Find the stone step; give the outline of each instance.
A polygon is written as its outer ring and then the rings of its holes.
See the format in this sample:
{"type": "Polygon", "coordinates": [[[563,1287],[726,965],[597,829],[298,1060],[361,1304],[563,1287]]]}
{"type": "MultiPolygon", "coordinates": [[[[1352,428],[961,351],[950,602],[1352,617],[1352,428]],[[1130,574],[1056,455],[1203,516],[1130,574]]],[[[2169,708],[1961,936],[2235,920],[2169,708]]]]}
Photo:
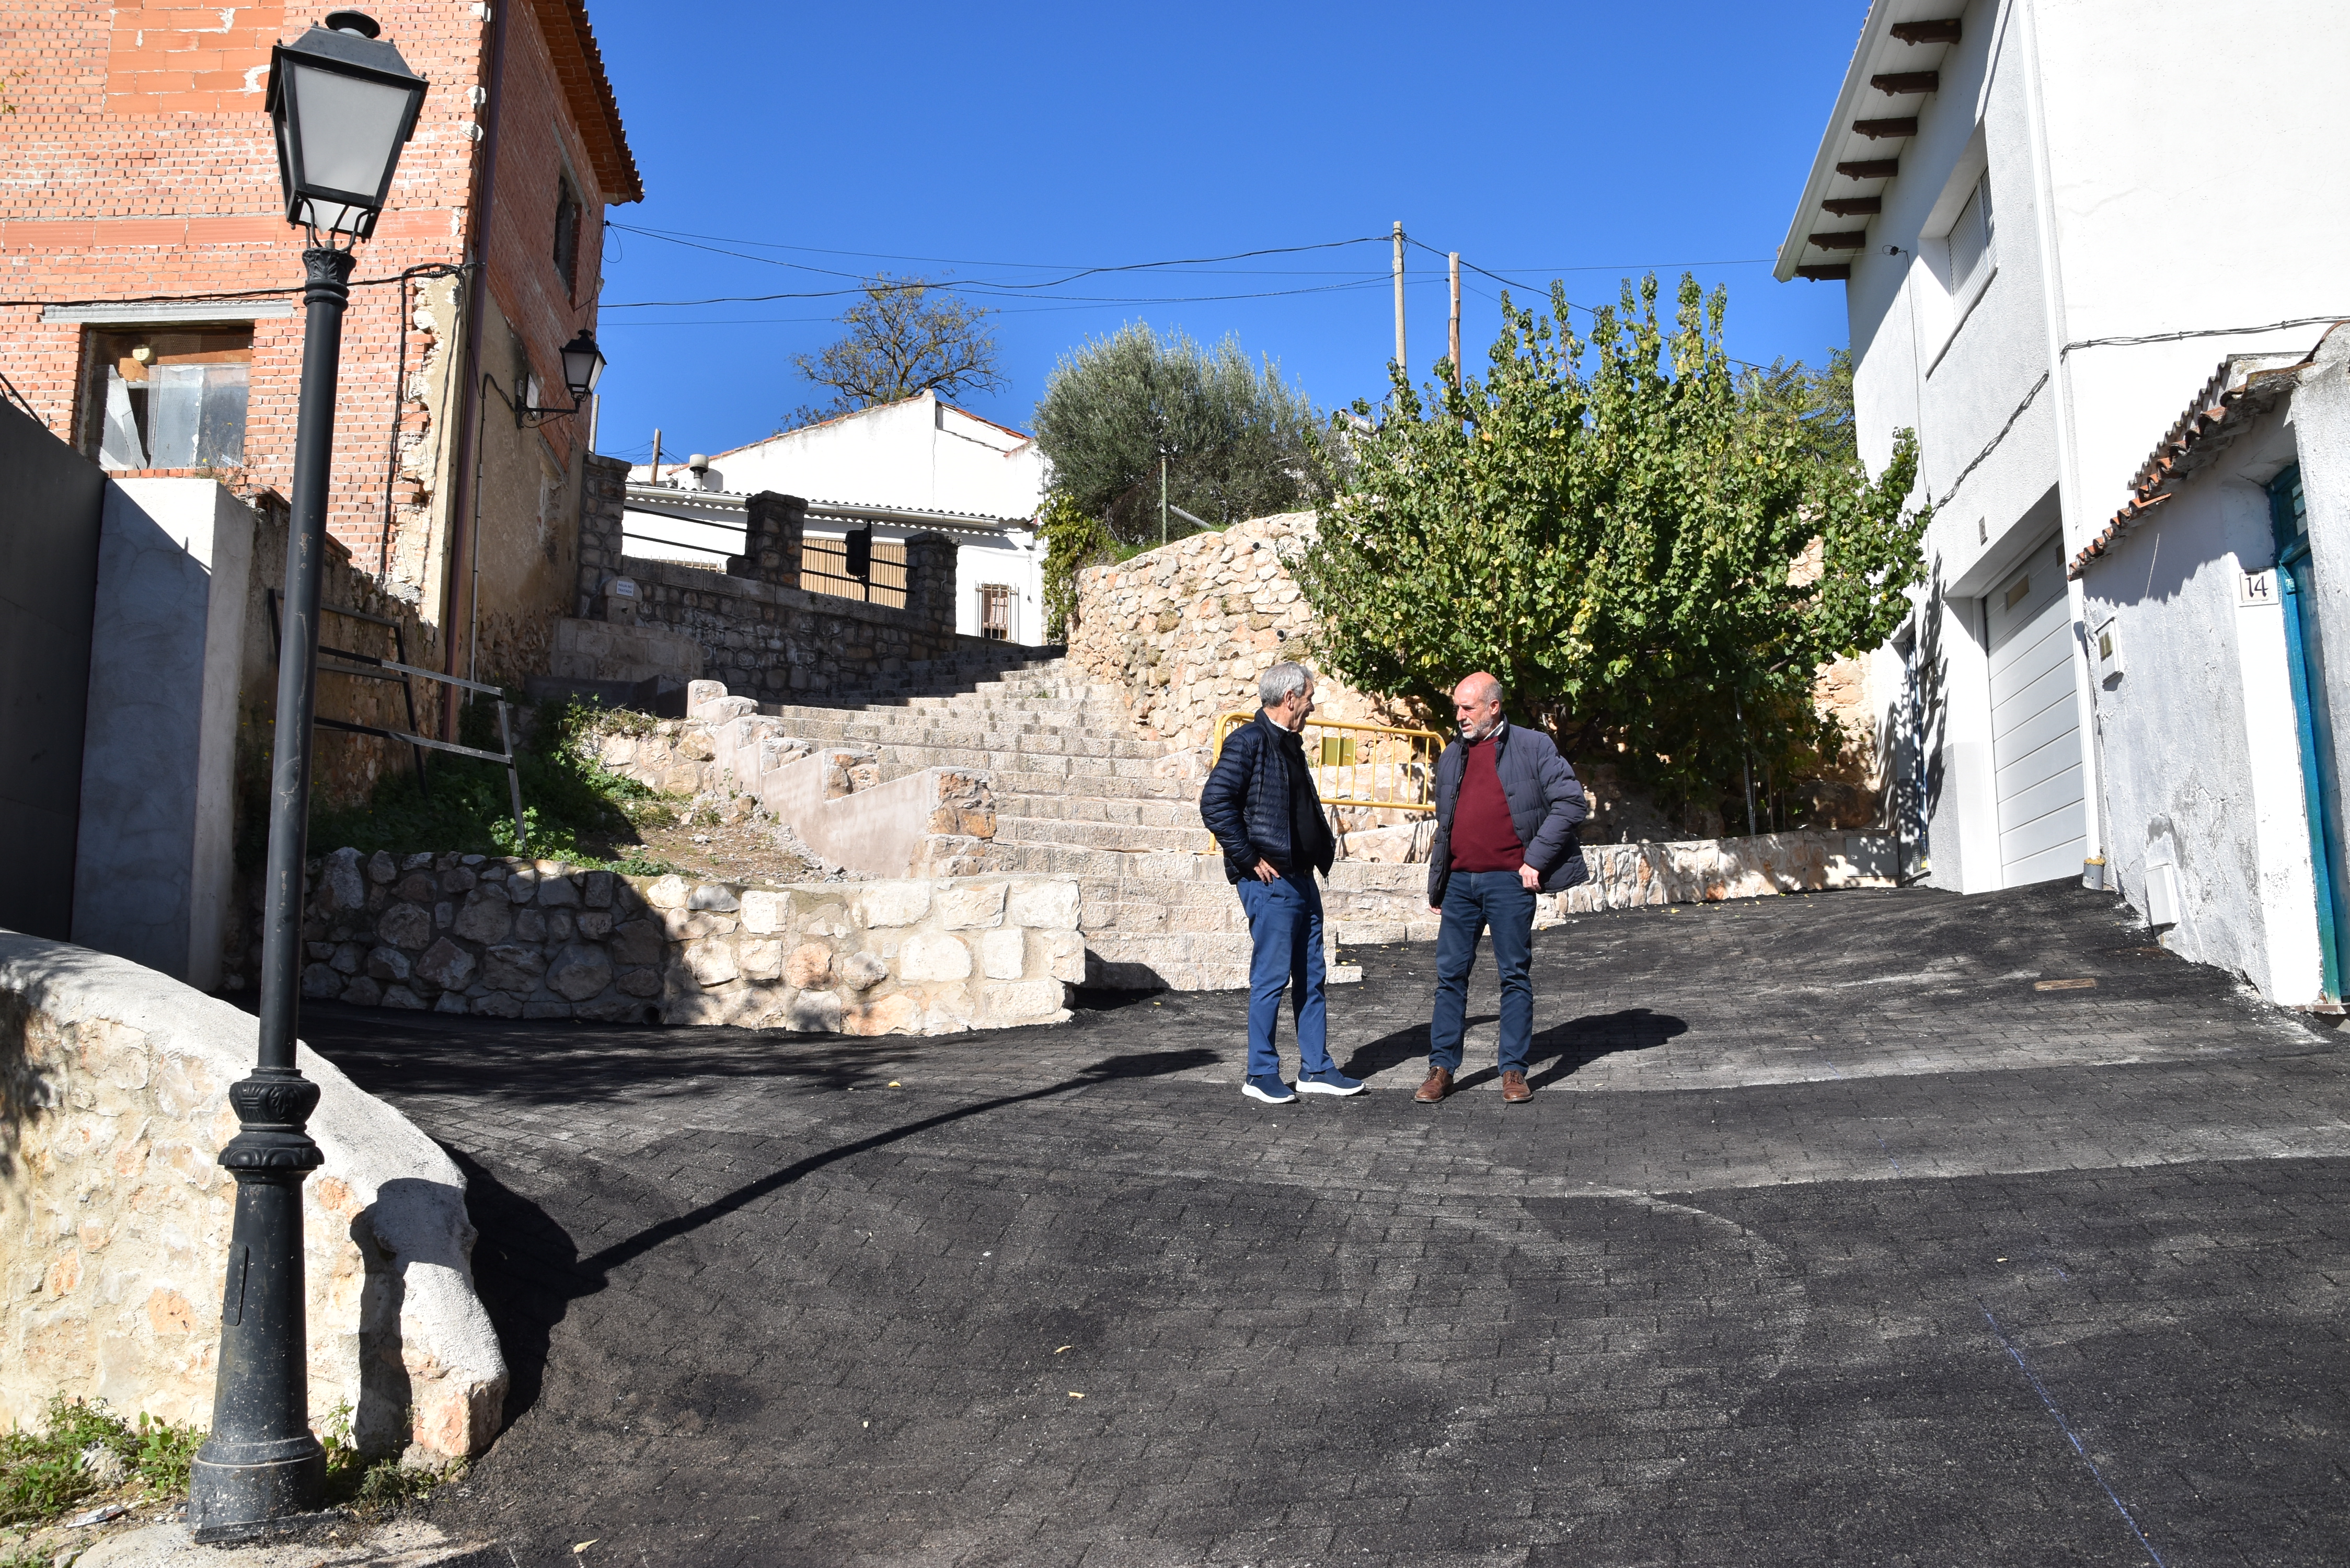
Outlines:
{"type": "Polygon", "coordinates": [[[999,803],[1010,799],[1033,800],[1041,796],[1075,800],[1144,800],[1185,805],[1196,818],[1197,782],[1149,774],[1089,774],[1075,778],[1066,773],[1046,773],[1017,768],[996,770],[992,776],[999,803]]]}
{"type": "Polygon", "coordinates": [[[1006,815],[999,800],[995,837],[998,844],[1041,844],[1118,851],[1130,854],[1170,852],[1209,857],[1215,849],[1215,839],[1203,826],[1152,826],[1132,823],[1006,815]]]}
{"type": "Polygon", "coordinates": [[[1179,853],[1132,853],[1051,843],[1008,843],[999,838],[987,852],[992,870],[1091,877],[1139,877],[1159,881],[1225,884],[1222,856],[1200,856],[1179,853]]]}
{"type": "Polygon", "coordinates": [[[881,725],[859,721],[827,720],[801,715],[786,722],[786,733],[823,743],[1032,753],[1043,756],[1072,756],[1156,762],[1165,754],[1163,744],[1084,730],[1020,727],[881,725]]]}
{"type": "MultiPolygon", "coordinates": [[[[1196,802],[1178,796],[1102,795],[1045,791],[1012,790],[999,786],[994,792],[998,816],[1093,824],[1120,824],[1163,827],[1199,827],[1201,822],[1196,802]]],[[[1045,837],[1050,834],[1030,833],[1022,836],[1045,837]]]]}
{"type": "Polygon", "coordinates": [[[986,771],[998,779],[1009,774],[1089,781],[1109,777],[1138,780],[1153,780],[1156,759],[1112,757],[1012,750],[994,750],[890,743],[879,748],[883,763],[910,771],[941,766],[964,771],[986,771]]]}

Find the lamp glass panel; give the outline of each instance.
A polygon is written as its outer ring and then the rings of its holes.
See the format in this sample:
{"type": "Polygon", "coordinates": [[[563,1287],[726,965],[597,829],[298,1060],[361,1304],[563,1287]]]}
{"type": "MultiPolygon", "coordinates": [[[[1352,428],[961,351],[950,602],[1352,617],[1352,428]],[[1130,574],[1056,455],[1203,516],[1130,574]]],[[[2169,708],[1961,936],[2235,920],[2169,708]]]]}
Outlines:
{"type": "MultiPolygon", "coordinates": [[[[294,133],[300,155],[302,187],[308,192],[330,191],[372,198],[384,188],[399,154],[411,89],[288,61],[293,81],[294,133]]],[[[323,228],[349,229],[358,222],[359,209],[315,204],[317,223],[323,228]]]]}
{"type": "Polygon", "coordinates": [[[562,352],[566,385],[577,398],[593,390],[599,378],[604,358],[592,343],[574,345],[567,345],[562,352]]]}

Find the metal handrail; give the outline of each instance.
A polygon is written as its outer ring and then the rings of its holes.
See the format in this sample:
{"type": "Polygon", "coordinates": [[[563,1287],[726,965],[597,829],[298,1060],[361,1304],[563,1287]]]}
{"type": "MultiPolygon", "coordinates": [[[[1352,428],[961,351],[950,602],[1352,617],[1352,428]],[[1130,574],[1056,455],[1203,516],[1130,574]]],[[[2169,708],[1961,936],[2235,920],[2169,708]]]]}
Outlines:
{"type": "MultiPolygon", "coordinates": [[[[1436,763],[1447,739],[1436,732],[1355,722],[1308,719],[1301,735],[1320,802],[1326,805],[1367,806],[1420,814],[1433,814],[1436,763]]],[[[1218,717],[1214,745],[1217,759],[1227,736],[1256,717],[1252,712],[1227,712],[1218,717]]]]}

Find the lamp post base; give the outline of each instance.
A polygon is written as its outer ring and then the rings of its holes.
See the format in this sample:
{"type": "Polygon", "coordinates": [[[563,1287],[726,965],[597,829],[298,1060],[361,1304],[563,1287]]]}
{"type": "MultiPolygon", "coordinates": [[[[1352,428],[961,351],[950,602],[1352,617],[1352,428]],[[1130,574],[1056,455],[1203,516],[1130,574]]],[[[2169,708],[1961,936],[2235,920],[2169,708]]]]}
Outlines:
{"type": "Polygon", "coordinates": [[[194,1542],[207,1543],[237,1540],[286,1523],[317,1508],[324,1489],[327,1459],[319,1443],[307,1434],[302,1438],[256,1444],[218,1445],[232,1451],[210,1458],[201,1453],[192,1466],[190,1526],[194,1542]]]}

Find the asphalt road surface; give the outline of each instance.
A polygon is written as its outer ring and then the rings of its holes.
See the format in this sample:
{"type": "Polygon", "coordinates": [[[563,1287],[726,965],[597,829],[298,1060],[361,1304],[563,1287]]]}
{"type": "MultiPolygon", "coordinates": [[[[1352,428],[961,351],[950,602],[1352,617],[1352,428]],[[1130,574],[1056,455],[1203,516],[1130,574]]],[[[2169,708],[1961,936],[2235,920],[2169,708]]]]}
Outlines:
{"type": "Polygon", "coordinates": [[[1535,1098],[1505,1108],[1492,1071],[1494,991],[1482,971],[1461,1093],[1420,1107],[1432,949],[1361,949],[1366,983],[1333,991],[1334,1054],[1370,1093],[1269,1107],[1241,1096],[1242,995],[1096,996],[1071,1025],[921,1041],[525,1023],[311,1008],[305,1036],[451,1148],[470,1176],[478,1276],[515,1371],[506,1431],[432,1519],[501,1542],[520,1563],[1272,1565],[2336,1564],[2350,1561],[2343,1281],[2350,1266],[2350,1051],[2219,972],[2178,961],[2106,898],[2056,886],[1968,899],[1913,889],[1586,917],[1536,938],[1535,1098]]]}

